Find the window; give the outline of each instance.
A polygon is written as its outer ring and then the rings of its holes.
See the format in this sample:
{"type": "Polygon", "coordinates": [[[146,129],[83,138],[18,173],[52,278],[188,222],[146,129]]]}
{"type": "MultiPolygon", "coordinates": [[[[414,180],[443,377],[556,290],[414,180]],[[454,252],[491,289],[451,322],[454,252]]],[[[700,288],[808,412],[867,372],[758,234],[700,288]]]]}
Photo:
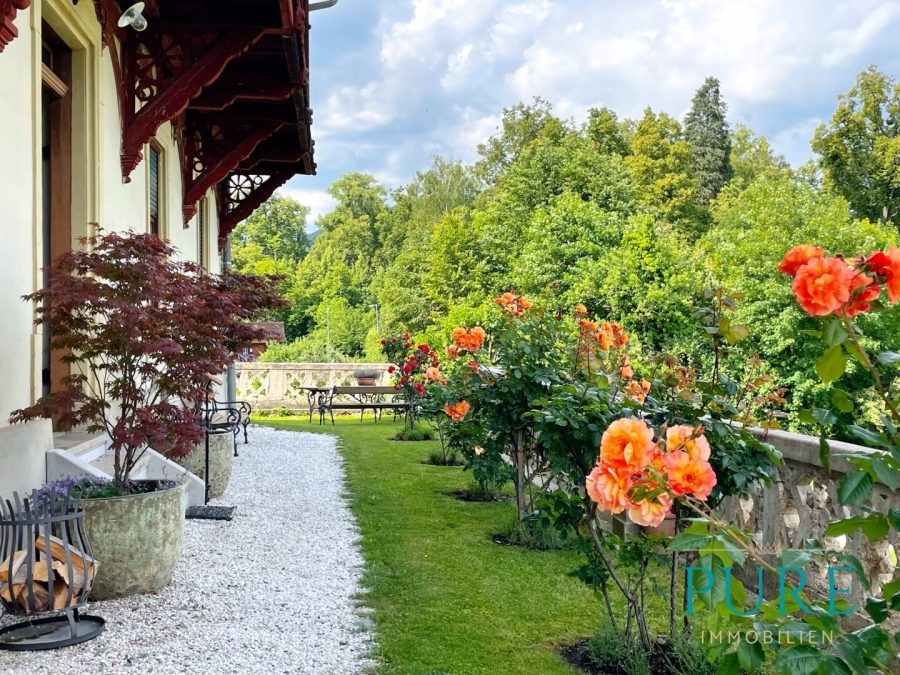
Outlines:
{"type": "Polygon", "coordinates": [[[208,269],[208,229],[206,203],[206,198],[199,200],[197,215],[198,233],[198,262],[204,269],[208,269]]]}
{"type": "Polygon", "coordinates": [[[148,154],[149,164],[149,194],[148,198],[149,210],[149,232],[157,236],[161,236],[160,218],[161,214],[161,186],[162,158],[160,148],[155,144],[151,143],[148,154]]]}

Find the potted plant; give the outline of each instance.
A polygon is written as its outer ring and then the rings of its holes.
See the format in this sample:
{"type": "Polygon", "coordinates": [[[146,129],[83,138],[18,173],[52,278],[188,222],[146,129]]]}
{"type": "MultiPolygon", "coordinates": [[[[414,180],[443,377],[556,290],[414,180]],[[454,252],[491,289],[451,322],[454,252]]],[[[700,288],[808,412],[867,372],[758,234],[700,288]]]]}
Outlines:
{"type": "Polygon", "coordinates": [[[361,369],[354,372],[354,377],[356,378],[358,386],[374,386],[377,380],[380,375],[379,371],[371,369],[361,369]]]}
{"type": "Polygon", "coordinates": [[[60,352],[72,371],[63,381],[65,389],[42,397],[34,406],[11,413],[11,423],[52,416],[59,431],[79,426],[107,434],[115,460],[111,485],[80,490],[78,496],[85,500],[85,528],[101,566],[92,595],[98,599],[158,590],[168,583],[181,552],[184,521],[181,485],[151,481],[131,481],[131,473],[149,448],[163,448],[169,456],[186,456],[203,438],[200,409],[208,393],[208,373],[221,372],[242,353],[242,348],[260,337],[259,331],[246,323],[264,310],[284,304],[273,294],[274,280],[268,277],[208,276],[197,264],[175,260],[175,249],[154,235],[109,233],[81,240],[85,250],[65,253],[47,269],[47,287],[24,298],[36,304],[37,320],[49,332],[51,348],[60,352]]]}

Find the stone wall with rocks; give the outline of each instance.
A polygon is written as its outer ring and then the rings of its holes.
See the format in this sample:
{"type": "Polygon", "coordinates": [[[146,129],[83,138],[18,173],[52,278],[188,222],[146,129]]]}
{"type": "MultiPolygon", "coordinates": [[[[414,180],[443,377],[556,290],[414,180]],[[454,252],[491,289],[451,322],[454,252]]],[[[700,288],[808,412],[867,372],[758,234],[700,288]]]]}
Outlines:
{"type": "MultiPolygon", "coordinates": [[[[728,498],[723,506],[729,520],[753,533],[758,550],[769,552],[803,548],[805,540],[816,539],[828,550],[851,554],[859,559],[872,586],[870,593],[878,593],[884,583],[891,580],[896,562],[896,553],[900,548],[900,538],[894,530],[884,540],[870,541],[860,533],[826,538],[824,531],[830,523],[855,515],[862,515],[862,510],[840,505],[837,496],[838,483],[854,466],[835,456],[849,451],[873,452],[864,447],[836,441],[829,441],[832,457],[830,474],[826,472],[819,458],[819,438],[778,430],[754,430],[755,434],[764,438],[784,454],[784,463],[777,468],[777,476],[771,488],[763,490],[759,495],[745,499],[728,498]]],[[[900,494],[877,483],[867,507],[883,513],[900,508],[900,494]]],[[[836,596],[847,598],[858,610],[864,605],[866,591],[855,574],[837,571],[835,588],[852,588],[851,596],[836,596]]],[[[806,568],[807,584],[816,595],[827,598],[829,580],[827,566],[812,561],[806,568]]],[[[776,597],[778,590],[778,577],[766,573],[764,577],[765,597],[776,597]]],[[[745,580],[755,584],[756,570],[754,562],[745,580]]],[[[778,567],[777,555],[766,555],[769,562],[778,567]]],[[[834,567],[846,564],[835,560],[834,567]]]]}

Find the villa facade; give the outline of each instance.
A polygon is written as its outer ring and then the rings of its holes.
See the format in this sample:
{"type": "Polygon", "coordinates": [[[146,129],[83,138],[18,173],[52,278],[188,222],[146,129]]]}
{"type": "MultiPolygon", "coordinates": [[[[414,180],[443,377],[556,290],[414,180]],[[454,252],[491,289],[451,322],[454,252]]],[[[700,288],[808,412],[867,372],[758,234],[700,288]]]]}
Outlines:
{"type": "Polygon", "coordinates": [[[42,327],[34,324],[34,308],[20,298],[43,286],[42,267],[64,251],[79,247],[79,239],[100,229],[152,232],[171,241],[181,255],[219,273],[223,247],[230,231],[293,175],[315,173],[310,127],[307,0],[80,0],[0,0],[0,200],[5,206],[0,231],[5,258],[0,275],[0,493],[32,487],[42,459],[39,451],[26,452],[21,430],[3,429],[10,411],[27,406],[58,386],[68,367],[49,349],[42,327]],[[141,20],[121,27],[120,16],[134,4],[144,4],[141,20]],[[16,436],[15,448],[3,440],[16,436]]]}

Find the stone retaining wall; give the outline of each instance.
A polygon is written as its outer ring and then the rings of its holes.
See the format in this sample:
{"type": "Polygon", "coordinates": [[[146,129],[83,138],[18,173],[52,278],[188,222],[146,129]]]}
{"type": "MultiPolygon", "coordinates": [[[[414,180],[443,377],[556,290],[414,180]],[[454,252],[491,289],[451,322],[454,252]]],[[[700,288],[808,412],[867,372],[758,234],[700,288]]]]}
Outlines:
{"type": "MultiPolygon", "coordinates": [[[[777,468],[777,476],[771,488],[754,497],[746,499],[728,498],[722,508],[730,521],[752,532],[759,549],[765,551],[779,551],[789,548],[803,548],[805,539],[819,540],[827,549],[852,554],[860,560],[872,587],[869,593],[876,594],[893,575],[892,552],[900,551],[900,538],[894,530],[884,540],[870,541],[860,533],[832,538],[823,535],[829,523],[863,513],[839,504],[837,496],[838,483],[854,466],[834,456],[849,451],[872,452],[867,448],[838,441],[829,441],[832,458],[830,475],[819,460],[819,438],[783,431],[754,429],[753,433],[769,442],[784,454],[784,463],[777,468]]],[[[898,493],[876,483],[868,508],[884,513],[900,507],[898,493]]],[[[838,571],[836,588],[852,588],[850,600],[858,611],[864,603],[866,592],[855,575],[838,571]]],[[[821,596],[827,597],[828,568],[811,562],[806,569],[808,585],[821,596]]],[[[765,597],[777,596],[778,578],[767,573],[764,577],[765,597]]],[[[755,585],[756,572],[755,563],[744,580],[755,585]]],[[[771,555],[770,562],[777,566],[777,556],[771,555]]]]}
{"type": "Polygon", "coordinates": [[[273,410],[282,406],[292,410],[304,412],[309,408],[304,387],[318,387],[351,386],[356,385],[355,372],[359,370],[373,370],[379,373],[376,385],[390,385],[387,363],[269,363],[256,362],[236,364],[237,398],[249,401],[254,410],[273,410]]]}

